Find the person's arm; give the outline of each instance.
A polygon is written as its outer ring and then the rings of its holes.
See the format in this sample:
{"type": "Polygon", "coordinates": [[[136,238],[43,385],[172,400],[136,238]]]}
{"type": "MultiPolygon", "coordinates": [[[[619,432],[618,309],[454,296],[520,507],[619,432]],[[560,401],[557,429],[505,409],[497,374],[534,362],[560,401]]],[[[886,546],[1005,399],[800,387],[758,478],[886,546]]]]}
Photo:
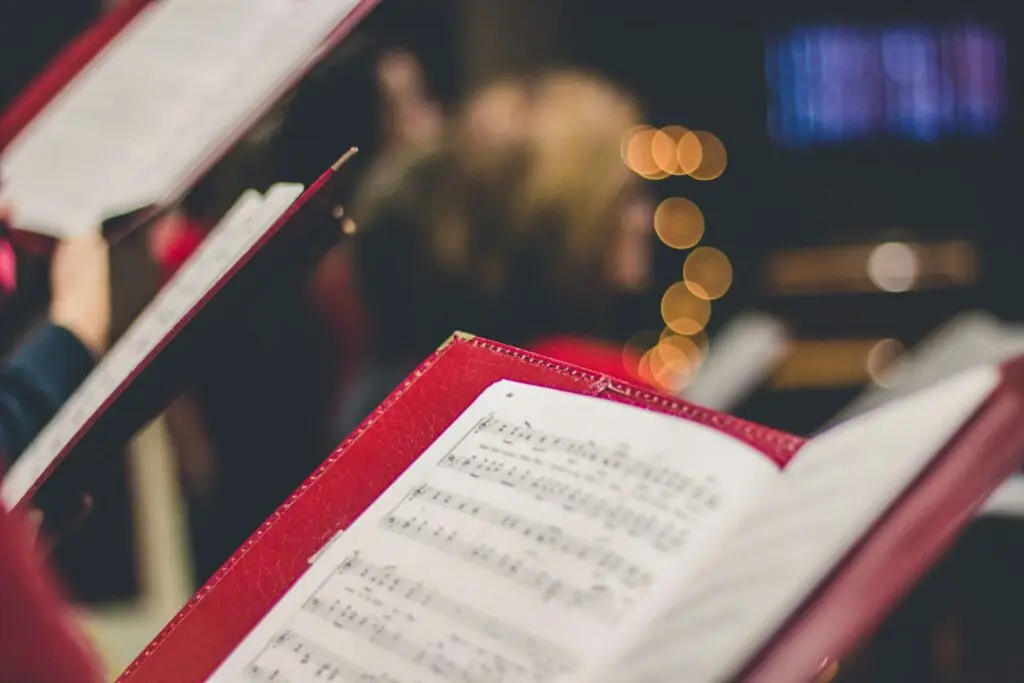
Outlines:
{"type": "Polygon", "coordinates": [[[23,451],[94,367],[95,359],[85,345],[67,328],[48,322],[35,329],[19,347],[0,371],[0,454],[4,454],[8,466],[23,451]]]}
{"type": "Polygon", "coordinates": [[[18,457],[94,367],[95,362],[106,350],[110,324],[109,264],[106,242],[98,232],[74,238],[58,245],[51,267],[52,300],[48,322],[35,329],[0,368],[0,472],[18,457]]]}

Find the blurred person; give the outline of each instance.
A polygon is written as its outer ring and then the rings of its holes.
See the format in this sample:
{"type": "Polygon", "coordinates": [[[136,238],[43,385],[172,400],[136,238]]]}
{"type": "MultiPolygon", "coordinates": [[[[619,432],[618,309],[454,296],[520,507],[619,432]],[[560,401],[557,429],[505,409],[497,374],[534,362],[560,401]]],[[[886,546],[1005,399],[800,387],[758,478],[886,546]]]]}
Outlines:
{"type": "Polygon", "coordinates": [[[358,232],[353,243],[356,280],[371,324],[373,357],[347,392],[339,409],[338,436],[348,433],[422,360],[456,329],[479,334],[625,378],[620,347],[601,344],[616,297],[645,288],[651,269],[651,201],[619,158],[622,133],[640,120],[640,110],[629,95],[597,76],[575,71],[559,71],[531,80],[510,80],[492,85],[471,98],[440,144],[377,177],[353,206],[358,232]]]}
{"type": "Polygon", "coordinates": [[[405,48],[393,47],[385,50],[378,60],[376,74],[383,109],[381,137],[382,155],[399,154],[407,150],[423,148],[439,139],[443,128],[443,112],[440,104],[429,91],[422,65],[414,54],[405,48]]]}
{"type": "MultiPolygon", "coordinates": [[[[61,242],[55,251],[51,267],[51,301],[48,320],[31,331],[0,368],[0,472],[16,459],[91,371],[99,357],[106,351],[111,320],[109,258],[106,242],[98,230],[61,242]]],[[[0,221],[7,217],[0,208],[0,221]]]]}

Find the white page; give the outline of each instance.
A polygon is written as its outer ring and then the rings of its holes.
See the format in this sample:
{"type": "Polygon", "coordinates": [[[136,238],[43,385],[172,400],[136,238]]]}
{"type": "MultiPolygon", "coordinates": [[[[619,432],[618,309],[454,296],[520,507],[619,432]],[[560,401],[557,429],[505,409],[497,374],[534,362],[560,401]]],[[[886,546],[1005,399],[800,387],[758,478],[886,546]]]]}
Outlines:
{"type": "Polygon", "coordinates": [[[741,527],[698,570],[697,579],[681,587],[677,595],[663,605],[660,618],[653,620],[646,635],[638,639],[599,680],[605,683],[679,683],[707,683],[731,680],[806,598],[851,547],[907,487],[997,386],[1000,373],[991,366],[961,374],[921,393],[855,419],[823,434],[805,446],[741,527]]]}
{"type": "Polygon", "coordinates": [[[1011,477],[991,495],[978,515],[984,517],[994,517],[1019,519],[1024,518],[1024,475],[1018,474],[1011,477]]]}
{"type": "Polygon", "coordinates": [[[109,397],[126,385],[133,373],[197,304],[229,271],[256,241],[267,231],[303,191],[299,184],[277,184],[270,189],[265,198],[252,189],[246,192],[108,352],[86,379],[10,468],[0,484],[0,498],[9,509],[17,505],[81,431],[93,414],[101,409],[109,397]]]}
{"type": "Polygon", "coordinates": [[[158,0],[146,9],[26,127],[0,157],[0,203],[11,205],[14,223],[22,228],[61,237],[93,228],[108,216],[151,204],[162,204],[178,198],[198,170],[272,103],[293,76],[320,50],[324,40],[358,4],[358,0],[158,0]]]}
{"type": "Polygon", "coordinates": [[[622,622],[657,595],[667,576],[682,575],[766,488],[779,479],[778,468],[761,452],[702,425],[607,401],[502,380],[488,388],[364,514],[324,552],[209,680],[219,683],[249,681],[369,681],[395,683],[574,681],[583,662],[622,636],[622,622]]]}
{"type": "Polygon", "coordinates": [[[737,316],[712,340],[707,358],[702,363],[695,379],[682,391],[682,396],[688,401],[723,412],[728,412],[757,389],[775,368],[786,352],[789,342],[789,334],[782,320],[774,316],[759,312],[747,312],[737,316]]]}

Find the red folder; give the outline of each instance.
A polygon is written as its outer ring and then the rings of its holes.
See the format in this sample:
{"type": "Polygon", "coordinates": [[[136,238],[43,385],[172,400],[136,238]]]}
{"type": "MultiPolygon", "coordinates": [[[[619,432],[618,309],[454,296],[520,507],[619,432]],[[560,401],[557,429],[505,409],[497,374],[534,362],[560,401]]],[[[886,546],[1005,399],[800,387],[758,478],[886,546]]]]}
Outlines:
{"type": "MultiPolygon", "coordinates": [[[[117,8],[106,13],[76,39],[66,46],[0,116],[0,154],[62,90],[136,18],[151,0],[129,0],[117,8]]],[[[7,309],[0,329],[0,350],[10,345],[25,326],[27,321],[38,315],[46,295],[45,278],[38,274],[49,268],[49,255],[55,243],[49,237],[23,232],[0,223],[0,229],[17,249],[18,271],[32,274],[10,294],[0,293],[0,307],[7,309]],[[4,302],[6,298],[15,299],[10,303],[4,302]]],[[[341,42],[381,0],[361,0],[358,4],[328,36],[306,62],[251,112],[249,118],[215,147],[191,177],[187,178],[168,203],[172,204],[222,159],[258,120],[284,95],[315,67],[322,57],[341,42]]],[[[170,207],[163,204],[159,206],[136,207],[120,223],[119,234],[143,229],[170,207]]]]}
{"type": "Polygon", "coordinates": [[[105,14],[78,37],[59,52],[43,71],[8,107],[0,117],[0,152],[4,149],[57,94],[68,83],[139,13],[150,0],[129,0],[105,14]]]}
{"type": "MultiPolygon", "coordinates": [[[[204,681],[308,567],[308,559],[351,523],[493,382],[508,379],[604,398],[694,420],[745,441],[782,466],[799,451],[801,439],[677,400],[604,376],[480,338],[457,335],[419,367],[240,548],[125,671],[120,682],[204,681]]],[[[1003,384],[956,437],[914,489],[898,504],[862,546],[853,550],[842,570],[818,592],[794,620],[747,670],[742,679],[793,683],[814,678],[824,660],[848,655],[890,609],[913,581],[949,544],[987,494],[1012,472],[1024,450],[1024,430],[1016,424],[1024,392],[1024,363],[1008,367],[1003,384]],[[914,534],[908,549],[894,546],[908,531],[914,534]]]]}
{"type": "Polygon", "coordinates": [[[831,668],[860,646],[923,575],[945,553],[995,489],[1018,470],[1024,458],[1024,429],[1019,420],[1024,411],[1024,358],[1018,358],[1001,366],[1003,381],[935,459],[915,484],[847,557],[753,663],[747,667],[743,680],[757,683],[812,680],[807,673],[831,668]]]}
{"type": "MultiPolygon", "coordinates": [[[[54,97],[100,53],[139,13],[152,0],[128,0],[116,8],[107,12],[77,38],[65,47],[0,116],[0,152],[52,101],[54,97]]],[[[335,30],[325,42],[319,56],[339,43],[376,5],[381,0],[362,0],[357,8],[335,30]]],[[[317,62],[314,58],[301,73],[296,73],[289,87],[302,78],[317,62]]],[[[219,153],[223,154],[230,147],[228,143],[219,153]]],[[[210,166],[217,161],[212,159],[210,166]]]]}
{"type": "MultiPolygon", "coordinates": [[[[205,344],[214,343],[219,325],[228,324],[259,288],[283,285],[305,275],[319,257],[342,236],[337,220],[333,218],[332,188],[338,179],[338,163],[311,185],[259,239],[234,262],[226,274],[209,288],[195,306],[176,322],[168,335],[157,342],[152,352],[106,397],[100,410],[85,417],[60,448],[52,462],[43,463],[34,482],[24,495],[6,503],[20,507],[30,502],[47,511],[61,509],[87,493],[96,468],[95,457],[111,455],[111,444],[123,444],[149,420],[163,410],[181,387],[190,366],[205,344]]],[[[25,466],[20,459],[11,469],[25,466]]]]}
{"type": "Polygon", "coordinates": [[[122,675],[121,681],[186,683],[205,680],[309,565],[307,560],[340,530],[349,526],[489,385],[504,378],[609,399],[691,419],[727,432],[762,450],[766,456],[783,466],[802,444],[800,439],[600,375],[490,341],[457,336],[429,358],[353,433],[221,568],[122,675]]]}
{"type": "MultiPolygon", "coordinates": [[[[95,58],[141,13],[151,0],[129,0],[122,5],[104,14],[91,26],[63,49],[17,98],[0,115],[0,154],[54,99],[95,58]]],[[[251,112],[248,119],[241,122],[237,129],[220,141],[203,162],[177,191],[177,200],[207,172],[214,167],[281,97],[294,87],[376,7],[380,0],[360,0],[356,6],[295,72],[251,112]]],[[[144,227],[170,206],[134,207],[117,232],[122,233],[144,227]]],[[[19,244],[31,246],[33,251],[48,252],[53,246],[50,238],[39,235],[23,235],[20,230],[9,230],[19,244]]]]}

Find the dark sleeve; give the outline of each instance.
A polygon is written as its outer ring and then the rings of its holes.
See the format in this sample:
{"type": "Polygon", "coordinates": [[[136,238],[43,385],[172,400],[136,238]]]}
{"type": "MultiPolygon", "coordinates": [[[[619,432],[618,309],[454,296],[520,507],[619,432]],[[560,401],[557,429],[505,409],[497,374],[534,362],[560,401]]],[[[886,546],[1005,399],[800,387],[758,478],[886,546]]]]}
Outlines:
{"type": "Polygon", "coordinates": [[[0,470],[5,469],[18,457],[94,367],[95,361],[88,349],[67,329],[48,323],[34,330],[0,369],[0,470]]]}

